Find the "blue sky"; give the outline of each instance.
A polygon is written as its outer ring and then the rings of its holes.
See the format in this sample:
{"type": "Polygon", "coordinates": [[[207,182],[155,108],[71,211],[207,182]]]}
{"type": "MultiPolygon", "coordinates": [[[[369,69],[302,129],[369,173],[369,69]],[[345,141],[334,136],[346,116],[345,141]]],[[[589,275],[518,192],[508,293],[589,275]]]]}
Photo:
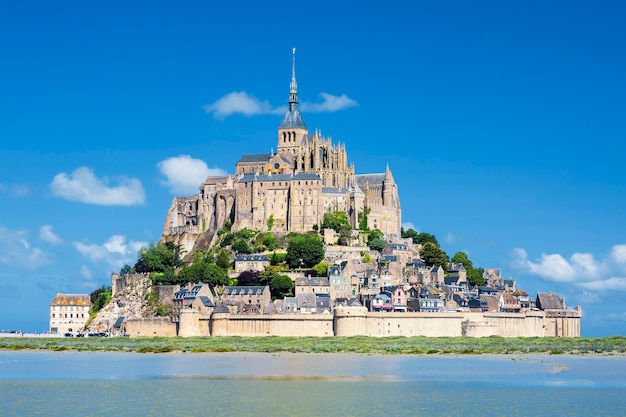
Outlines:
{"type": "Polygon", "coordinates": [[[388,162],[400,189],[404,224],[436,235],[448,255],[465,250],[476,266],[498,268],[534,296],[537,291],[556,291],[570,306],[583,305],[582,335],[587,336],[626,335],[626,176],[623,141],[626,137],[626,35],[624,2],[530,1],[517,3],[493,1],[408,2],[235,2],[217,5],[210,2],[48,2],[24,1],[0,5],[0,299],[0,328],[40,331],[48,328],[48,305],[57,292],[87,293],[110,281],[111,270],[135,261],[138,247],[159,240],[167,208],[175,195],[192,195],[203,176],[232,171],[241,153],[267,152],[276,146],[276,132],[288,99],[292,47],[297,47],[297,73],[300,107],[308,127],[345,144],[358,173],[383,172],[388,162]]]}

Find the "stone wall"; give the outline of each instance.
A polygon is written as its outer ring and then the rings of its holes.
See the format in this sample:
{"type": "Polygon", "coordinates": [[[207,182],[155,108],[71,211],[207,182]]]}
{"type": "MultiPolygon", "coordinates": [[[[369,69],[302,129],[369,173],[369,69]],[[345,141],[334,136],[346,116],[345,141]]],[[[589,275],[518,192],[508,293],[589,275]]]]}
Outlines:
{"type": "Polygon", "coordinates": [[[176,324],[172,322],[169,317],[154,317],[156,318],[142,319],[131,319],[124,322],[125,331],[132,337],[145,336],[177,336],[177,331],[176,324]]]}
{"type": "Polygon", "coordinates": [[[496,312],[482,313],[372,313],[361,307],[337,307],[333,314],[308,315],[298,314],[263,315],[232,315],[228,313],[213,313],[210,317],[193,310],[185,310],[181,312],[178,333],[174,323],[169,322],[169,318],[161,318],[137,320],[129,320],[126,325],[127,332],[134,336],[173,336],[177,334],[182,337],[203,336],[290,336],[295,337],[358,336],[381,337],[402,336],[455,337],[486,337],[490,336],[513,337],[580,337],[580,310],[557,311],[543,311],[520,313],[500,313],[496,312]]]}

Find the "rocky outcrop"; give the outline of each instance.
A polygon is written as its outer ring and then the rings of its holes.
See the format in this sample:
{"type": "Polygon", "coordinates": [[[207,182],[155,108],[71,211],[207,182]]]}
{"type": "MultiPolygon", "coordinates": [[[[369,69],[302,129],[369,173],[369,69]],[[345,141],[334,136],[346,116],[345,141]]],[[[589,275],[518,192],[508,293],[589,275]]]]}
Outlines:
{"type": "Polygon", "coordinates": [[[111,301],[98,312],[96,316],[89,325],[89,331],[106,331],[111,329],[120,316],[124,316],[126,320],[131,319],[137,319],[149,317],[154,317],[156,310],[155,303],[150,303],[150,295],[152,291],[152,281],[148,276],[144,276],[139,279],[133,280],[130,284],[125,287],[120,289],[113,297],[111,301]]]}

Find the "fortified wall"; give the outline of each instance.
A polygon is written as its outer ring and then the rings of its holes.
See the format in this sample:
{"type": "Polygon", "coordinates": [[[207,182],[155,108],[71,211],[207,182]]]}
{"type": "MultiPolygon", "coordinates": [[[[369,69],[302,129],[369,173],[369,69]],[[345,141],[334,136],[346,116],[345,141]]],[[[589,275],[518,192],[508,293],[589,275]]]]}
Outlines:
{"type": "Polygon", "coordinates": [[[267,336],[321,337],[330,336],[359,336],[380,337],[403,336],[454,337],[486,337],[490,336],[513,337],[580,337],[580,328],[581,310],[551,310],[514,313],[487,312],[483,313],[468,312],[462,313],[373,313],[362,307],[337,307],[332,314],[310,315],[284,314],[278,315],[236,315],[215,312],[208,316],[204,316],[193,310],[182,311],[178,327],[167,319],[160,318],[152,323],[150,319],[130,320],[126,321],[126,332],[133,336],[246,336],[250,337],[267,336]]]}

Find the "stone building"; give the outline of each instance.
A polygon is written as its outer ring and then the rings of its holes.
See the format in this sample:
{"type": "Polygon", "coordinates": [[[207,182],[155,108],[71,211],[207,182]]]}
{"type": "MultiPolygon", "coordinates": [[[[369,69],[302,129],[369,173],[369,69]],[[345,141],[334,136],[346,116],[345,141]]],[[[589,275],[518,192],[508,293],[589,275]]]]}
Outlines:
{"type": "Polygon", "coordinates": [[[89,294],[65,294],[57,293],[50,306],[49,329],[50,333],[62,334],[67,333],[75,333],[82,330],[89,317],[89,311],[92,305],[89,294]]]}
{"type": "Polygon", "coordinates": [[[368,228],[379,229],[388,236],[400,236],[401,208],[397,185],[388,166],[384,173],[356,175],[354,166],[348,162],[347,152],[344,144],[334,144],[331,138],[326,138],[317,130],[310,134],[298,107],[298,98],[295,71],[295,54],[294,50],[288,109],[278,128],[276,152],[257,154],[244,154],[236,164],[234,174],[224,176],[208,177],[199,187],[199,194],[192,196],[174,198],[166,216],[163,234],[163,240],[174,240],[190,252],[195,244],[209,245],[217,232],[227,222],[232,223],[233,231],[245,228],[262,231],[285,232],[305,232],[320,224],[327,210],[345,211],[353,227],[358,227],[358,214],[367,211],[368,228]],[[199,235],[206,234],[204,239],[197,239],[199,235]]]}

